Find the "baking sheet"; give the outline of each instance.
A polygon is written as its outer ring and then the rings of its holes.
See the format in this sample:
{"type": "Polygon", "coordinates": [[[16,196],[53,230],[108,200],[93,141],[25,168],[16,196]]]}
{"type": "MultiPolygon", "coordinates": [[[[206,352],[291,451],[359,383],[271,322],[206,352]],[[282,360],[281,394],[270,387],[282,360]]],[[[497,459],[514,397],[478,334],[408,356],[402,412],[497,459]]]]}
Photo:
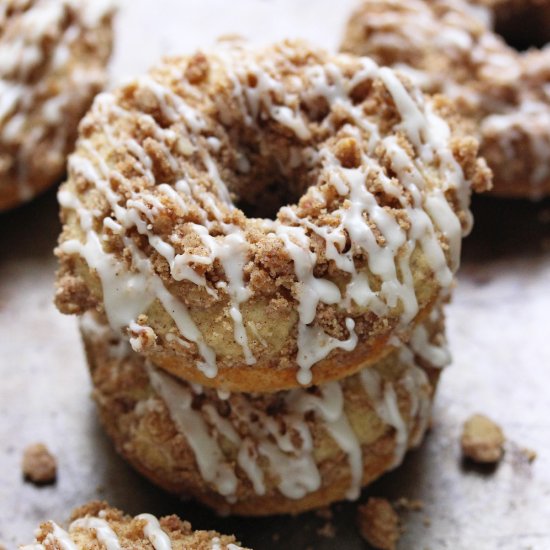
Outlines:
{"type": "MultiPolygon", "coordinates": [[[[476,228],[465,243],[464,258],[453,303],[448,308],[449,337],[455,362],[444,374],[435,405],[433,428],[423,448],[410,454],[403,465],[363,492],[362,501],[370,495],[422,499],[424,511],[402,513],[405,529],[399,549],[550,549],[550,202],[504,201],[486,197],[475,200],[476,228]],[[504,461],[494,470],[469,468],[461,462],[458,441],[462,421],[474,411],[490,415],[502,425],[509,440],[504,461]],[[520,450],[523,446],[537,450],[538,458],[530,465],[520,450]]],[[[285,517],[258,519],[219,518],[198,505],[166,495],[138,476],[116,455],[97,422],[75,319],[59,314],[52,304],[55,261],[51,253],[59,230],[55,197],[53,190],[31,204],[0,217],[0,543],[9,548],[32,540],[34,528],[45,518],[65,522],[72,508],[97,497],[134,514],[145,511],[157,514],[178,513],[198,527],[233,532],[247,545],[258,549],[283,548],[302,549],[365,548],[355,529],[356,503],[334,505],[334,539],[316,533],[327,521],[312,513],[296,518],[285,517]],[[59,460],[59,480],[54,486],[37,488],[22,481],[20,464],[23,448],[36,441],[44,441],[59,460]]],[[[352,1],[339,2],[338,13],[329,0],[244,0],[231,3],[219,0],[155,1],[141,0],[123,4],[118,22],[119,39],[112,70],[115,81],[141,71],[163,53],[192,50],[224,33],[237,32],[262,42],[293,35],[303,36],[330,48],[335,46],[352,1]]]]}

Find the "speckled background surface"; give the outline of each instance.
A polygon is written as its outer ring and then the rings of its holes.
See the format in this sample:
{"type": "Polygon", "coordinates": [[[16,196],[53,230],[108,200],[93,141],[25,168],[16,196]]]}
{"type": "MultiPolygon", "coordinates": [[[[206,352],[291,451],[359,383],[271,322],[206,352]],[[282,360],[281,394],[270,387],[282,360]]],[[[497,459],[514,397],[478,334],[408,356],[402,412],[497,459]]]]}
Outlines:
{"type": "MultiPolygon", "coordinates": [[[[399,549],[550,549],[550,200],[537,203],[480,198],[475,201],[476,228],[465,243],[464,258],[454,299],[447,311],[453,364],[444,374],[434,409],[433,428],[423,448],[410,454],[403,466],[363,492],[362,501],[370,495],[423,499],[424,511],[402,513],[405,529],[399,549]],[[469,468],[461,462],[458,442],[462,421],[473,412],[487,413],[501,424],[508,438],[506,456],[494,470],[469,468]],[[522,446],[535,449],[539,457],[530,465],[521,452],[522,446]]],[[[30,542],[37,523],[49,517],[63,523],[73,507],[93,498],[103,498],[129,512],[179,513],[198,527],[233,532],[246,544],[258,549],[283,548],[302,549],[365,548],[354,527],[355,503],[334,506],[336,537],[331,539],[316,534],[326,521],[310,513],[297,518],[238,519],[217,517],[197,505],[167,496],[139,477],[114,453],[96,418],[75,319],[58,314],[52,304],[55,263],[52,252],[59,229],[54,191],[24,207],[0,217],[0,543],[11,549],[18,543],[30,542]],[[37,441],[46,442],[60,460],[58,484],[38,489],[21,481],[20,460],[25,445],[37,441]]],[[[238,32],[257,42],[298,35],[335,49],[352,0],[341,1],[337,12],[329,0],[163,1],[127,0],[118,18],[119,38],[112,69],[114,82],[142,71],[161,54],[188,51],[211,43],[217,35],[238,32]]]]}

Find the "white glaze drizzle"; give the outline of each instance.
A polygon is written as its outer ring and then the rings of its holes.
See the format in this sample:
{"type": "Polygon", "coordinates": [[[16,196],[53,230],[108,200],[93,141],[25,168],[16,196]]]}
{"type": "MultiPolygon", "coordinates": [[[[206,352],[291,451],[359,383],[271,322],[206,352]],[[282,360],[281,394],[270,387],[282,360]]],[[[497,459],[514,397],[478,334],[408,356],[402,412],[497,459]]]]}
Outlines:
{"type": "Polygon", "coordinates": [[[108,522],[101,518],[89,517],[80,518],[72,522],[69,528],[70,531],[74,529],[86,529],[94,531],[98,542],[104,545],[106,550],[121,550],[121,547],[118,536],[110,526],[108,522]]]}
{"type": "Polygon", "coordinates": [[[72,540],[68,532],[61,528],[59,525],[52,521],[47,523],[49,523],[53,530],[44,538],[43,542],[30,545],[22,546],[20,550],[46,550],[47,546],[55,544],[62,550],[79,550],[72,540]]]}
{"type": "Polygon", "coordinates": [[[144,513],[136,516],[136,519],[145,521],[144,533],[153,546],[155,550],[171,550],[172,546],[170,538],[162,529],[157,518],[150,514],[144,513]]]}
{"type": "MultiPolygon", "coordinates": [[[[380,316],[401,304],[402,312],[398,334],[405,329],[419,311],[410,264],[413,251],[419,246],[442,288],[450,286],[460,253],[461,226],[443,191],[452,190],[466,211],[470,188],[450,150],[450,130],[416,92],[409,92],[393,73],[363,58],[353,78],[345,78],[341,69],[333,63],[309,67],[306,71],[309,97],[323,97],[347,111],[354,124],[345,125],[346,132],[361,142],[368,137],[360,168],[343,168],[327,146],[321,145],[315,157],[323,176],[345,200],[333,214],[342,221],[338,227],[328,228],[306,218],[299,218],[291,207],[282,208],[277,221],[263,220],[267,238],[278,239],[292,260],[297,281],[294,290],[298,304],[297,358],[299,384],[311,383],[311,367],[335,349],[353,350],[357,344],[354,318],[347,316],[344,323],[349,336],[342,340],[329,336],[316,321],[317,308],[321,302],[350,313],[354,307],[369,308],[380,316]],[[419,158],[412,159],[393,137],[382,138],[376,125],[359,112],[350,99],[350,92],[361,82],[379,77],[391,94],[402,120],[400,126],[412,143],[419,158]],[[342,292],[331,280],[313,276],[317,259],[311,243],[313,232],[324,239],[327,257],[351,277],[342,292]],[[376,173],[386,192],[396,197],[406,211],[411,227],[407,232],[379,204],[364,183],[370,172],[376,173]],[[382,143],[400,180],[399,185],[389,178],[371,153],[382,143]],[[381,280],[380,290],[373,290],[365,273],[354,266],[357,253],[366,253],[369,270],[381,280]],[[425,172],[437,156],[441,189],[428,182],[425,172]],[[375,224],[384,241],[379,244],[370,224],[375,224]],[[440,241],[442,235],[449,246],[449,262],[440,241]],[[342,251],[348,235],[353,243],[349,250],[342,251]],[[411,205],[402,193],[403,187],[412,199],[411,205]]],[[[119,232],[135,228],[167,263],[174,281],[186,280],[203,287],[214,297],[222,290],[228,293],[235,342],[241,347],[246,364],[255,363],[241,306],[251,296],[243,275],[249,247],[242,227],[227,222],[218,204],[222,203],[231,210],[228,191],[208,150],[219,148],[219,140],[212,135],[201,141],[208,126],[202,114],[168,88],[147,75],[135,83],[154,95],[165,117],[173,123],[184,122],[178,128],[193,150],[199,150],[212,186],[209,194],[179,165],[180,179],[174,187],[163,183],[155,188],[184,212],[191,206],[198,208],[202,223],[188,223],[188,230],[196,234],[209,252],[207,256],[176,254],[173,246],[155,234],[152,223],[164,204],[149,191],[122,198],[108,182],[125,178],[105,161],[85,139],[80,141],[80,153],[73,154],[69,164],[73,177],[80,173],[104,196],[114,213],[103,224],[119,232]],[[192,262],[211,265],[217,260],[221,264],[228,284],[219,283],[215,289],[190,266],[192,262]],[[210,235],[214,223],[218,235],[210,235]]],[[[195,342],[202,357],[196,365],[209,378],[217,375],[216,353],[207,344],[186,307],[169,292],[149,261],[129,237],[123,239],[132,260],[131,271],[104,249],[92,226],[93,215],[65,187],[59,194],[61,205],[77,212],[86,241],[70,240],[59,245],[62,252],[81,255],[101,279],[106,311],[111,327],[120,330],[128,327],[157,300],[161,302],[181,333],[182,341],[195,342]]],[[[268,61],[258,62],[249,50],[233,47],[212,52],[211,59],[225,68],[244,111],[244,121],[253,126],[261,112],[295,132],[298,139],[305,139],[300,114],[274,101],[286,91],[273,75],[268,61]],[[257,78],[254,88],[245,84],[250,73],[257,78]]],[[[160,128],[149,115],[125,111],[112,95],[104,94],[96,99],[93,115],[99,117],[112,146],[125,145],[135,158],[136,165],[147,180],[154,183],[149,156],[141,145],[132,140],[121,141],[109,131],[109,117],[136,116],[154,132],[174,166],[179,162],[168,154],[177,136],[175,131],[160,128]]],[[[350,58],[340,57],[341,64],[351,63],[350,58]]],[[[192,97],[193,90],[182,81],[185,88],[192,97]]],[[[132,338],[132,345],[137,346],[141,339],[132,338]]]]}

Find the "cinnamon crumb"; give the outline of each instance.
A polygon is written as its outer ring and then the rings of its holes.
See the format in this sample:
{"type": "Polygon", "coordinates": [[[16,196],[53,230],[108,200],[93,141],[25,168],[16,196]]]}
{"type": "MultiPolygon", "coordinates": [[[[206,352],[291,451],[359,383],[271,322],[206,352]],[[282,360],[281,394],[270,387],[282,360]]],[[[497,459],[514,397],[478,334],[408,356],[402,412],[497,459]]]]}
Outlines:
{"type": "Polygon", "coordinates": [[[423,519],[423,523],[425,527],[430,527],[432,522],[431,523],[431,518],[429,516],[425,516],[423,519]]]}
{"type": "Polygon", "coordinates": [[[22,471],[25,479],[37,485],[43,485],[55,482],[57,475],[57,463],[56,459],[44,444],[40,443],[29,445],[24,451],[22,465],[22,471]]]}
{"type": "Polygon", "coordinates": [[[535,450],[528,448],[521,448],[521,453],[525,456],[529,463],[532,463],[537,457],[537,453],[535,450]]]}
{"type": "Polygon", "coordinates": [[[334,538],[336,535],[336,529],[333,523],[329,521],[327,521],[323,526],[318,529],[317,530],[317,534],[325,538],[334,538]]]}
{"type": "Polygon", "coordinates": [[[483,415],[479,414],[475,414],[468,419],[464,424],[461,439],[461,444],[463,455],[468,458],[476,462],[483,463],[495,463],[500,460],[504,452],[503,447],[505,440],[502,430],[494,421],[483,415]]]}
{"type": "Polygon", "coordinates": [[[380,498],[369,498],[366,504],[362,505],[358,508],[358,525],[361,536],[370,544],[374,547],[380,550],[395,550],[399,538],[401,533],[399,517],[388,500],[380,498]]]}
{"type": "Polygon", "coordinates": [[[330,520],[333,518],[333,513],[332,509],[328,506],[326,506],[315,511],[315,515],[321,519],[330,520]]]}
{"type": "Polygon", "coordinates": [[[424,507],[424,502],[418,499],[409,499],[405,497],[400,497],[394,504],[394,508],[409,511],[421,511],[424,507]]]}

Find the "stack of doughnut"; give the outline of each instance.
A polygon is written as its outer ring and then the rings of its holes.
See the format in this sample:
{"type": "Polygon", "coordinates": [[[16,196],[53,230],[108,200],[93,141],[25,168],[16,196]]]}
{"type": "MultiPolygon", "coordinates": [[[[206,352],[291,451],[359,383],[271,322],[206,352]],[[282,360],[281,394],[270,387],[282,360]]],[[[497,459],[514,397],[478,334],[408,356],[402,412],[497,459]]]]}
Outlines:
{"type": "Polygon", "coordinates": [[[189,523],[180,519],[174,515],[158,519],[153,515],[146,513],[133,517],[128,516],[102,502],[90,502],[74,511],[67,531],[53,521],[44,522],[35,533],[35,543],[21,546],[19,550],[87,550],[101,548],[112,550],[130,549],[135,550],[247,550],[236,541],[234,536],[222,535],[214,531],[194,531],[189,523]]]}
{"type": "Polygon", "coordinates": [[[539,198],[550,195],[550,44],[540,50],[535,46],[550,42],[550,3],[546,0],[364,0],[349,19],[341,51],[370,56],[379,63],[390,66],[402,72],[428,93],[443,93],[454,101],[460,113],[472,123],[473,133],[481,142],[481,151],[494,173],[494,194],[507,197],[539,198]]]}
{"type": "Polygon", "coordinates": [[[297,40],[254,49],[240,40],[231,40],[194,55],[167,59],[147,74],[107,94],[99,95],[82,123],[75,153],[69,158],[69,176],[59,192],[63,229],[56,253],[60,262],[55,303],[62,312],[81,315],[81,327],[102,422],[119,452],[140,472],[170,492],[189,495],[221,512],[251,515],[295,513],[347,498],[357,498],[362,487],[401,462],[408,448],[418,445],[426,429],[439,372],[448,363],[441,305],[448,297],[460,259],[461,238],[471,229],[470,194],[490,187],[491,172],[478,154],[478,145],[447,99],[423,95],[407,78],[366,58],[326,52],[297,40]]]}
{"type": "Polygon", "coordinates": [[[113,7],[111,0],[3,0],[0,4],[0,212],[21,204],[61,179],[65,171],[67,155],[74,147],[78,123],[89,107],[94,97],[104,86],[106,79],[105,67],[111,52],[113,7]]]}

